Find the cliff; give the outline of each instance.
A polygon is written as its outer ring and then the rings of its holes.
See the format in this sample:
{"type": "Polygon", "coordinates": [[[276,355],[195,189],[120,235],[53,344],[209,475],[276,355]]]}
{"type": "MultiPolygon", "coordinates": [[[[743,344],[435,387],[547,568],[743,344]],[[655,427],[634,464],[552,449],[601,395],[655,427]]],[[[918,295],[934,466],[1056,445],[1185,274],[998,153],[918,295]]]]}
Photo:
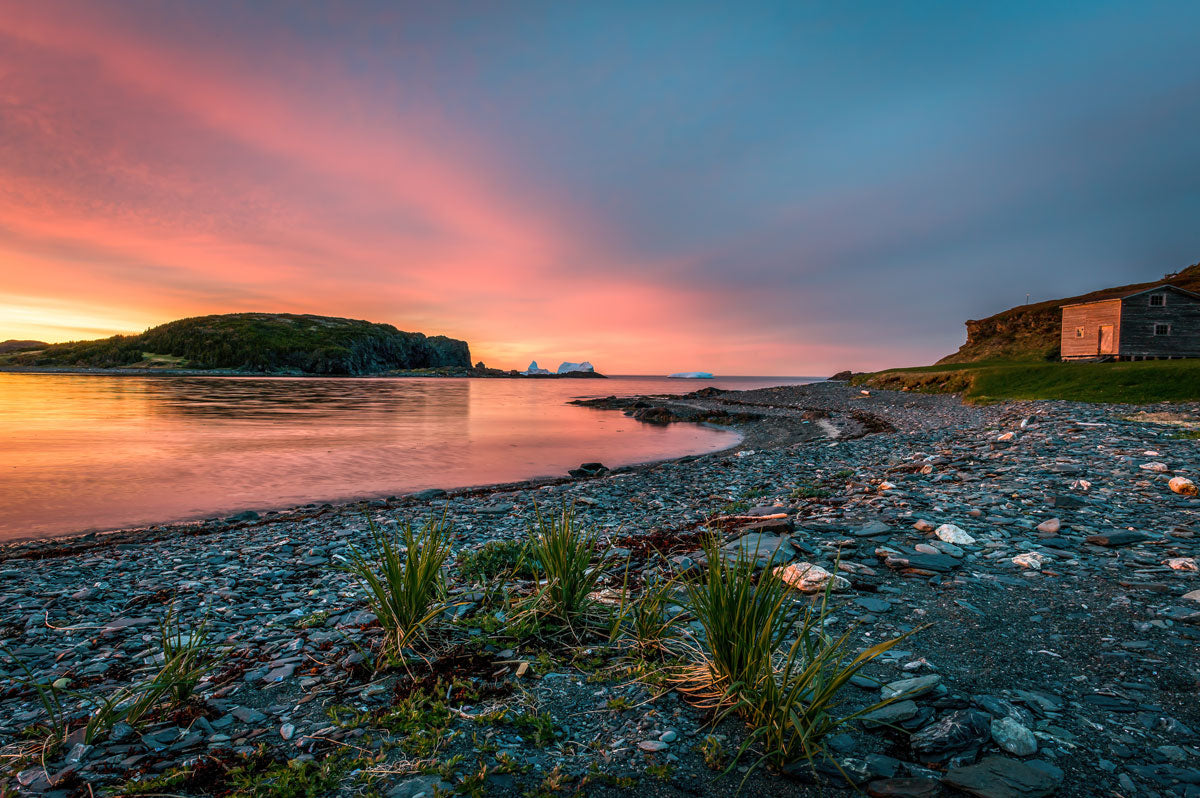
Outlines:
{"type": "Polygon", "coordinates": [[[252,372],[352,375],[375,374],[393,370],[450,367],[471,368],[469,348],[465,341],[398,330],[392,325],[325,316],[258,313],[241,313],[187,318],[152,328],[139,335],[48,345],[38,351],[16,352],[5,358],[10,365],[106,368],[117,368],[149,364],[194,369],[229,369],[252,372]]]}
{"type": "Polygon", "coordinates": [[[1066,304],[1112,298],[1165,283],[1171,284],[1187,290],[1200,292],[1200,263],[1189,267],[1169,278],[1105,289],[1082,295],[1015,307],[983,319],[966,321],[967,341],[957,352],[939,360],[937,364],[945,364],[987,361],[1045,361],[1058,359],[1060,337],[1061,307],[1066,304]]]}

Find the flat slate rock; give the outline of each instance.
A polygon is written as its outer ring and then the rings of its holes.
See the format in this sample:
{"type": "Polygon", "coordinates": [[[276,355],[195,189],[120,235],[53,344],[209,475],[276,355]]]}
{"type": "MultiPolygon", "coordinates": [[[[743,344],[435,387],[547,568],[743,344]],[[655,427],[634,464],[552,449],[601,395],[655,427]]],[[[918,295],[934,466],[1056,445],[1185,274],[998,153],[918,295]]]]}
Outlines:
{"type": "Polygon", "coordinates": [[[748,533],[753,532],[780,535],[784,535],[790,533],[794,528],[790,519],[786,518],[777,518],[773,519],[766,519],[759,521],[751,522],[740,527],[741,530],[748,533]]]}
{"type": "Polygon", "coordinates": [[[950,769],[942,780],[944,784],[980,798],[1040,798],[1054,794],[1062,782],[1062,771],[1051,765],[1036,760],[1027,762],[996,756],[989,756],[974,765],[950,769]]]}
{"type": "Polygon", "coordinates": [[[1077,497],[1066,494],[1053,494],[1046,499],[1049,505],[1059,509],[1078,509],[1087,506],[1087,502],[1077,497]]]}
{"type": "Polygon", "coordinates": [[[944,794],[939,781],[929,778],[891,778],[872,781],[867,787],[866,793],[873,798],[931,798],[944,794]]]}
{"type": "Polygon", "coordinates": [[[875,537],[890,534],[892,530],[889,525],[880,521],[872,521],[857,529],[853,530],[852,534],[857,537],[875,537]]]}
{"type": "Polygon", "coordinates": [[[1082,700],[1086,703],[1108,712],[1125,713],[1131,713],[1138,710],[1139,704],[1133,701],[1115,696],[1099,693],[1094,693],[1083,696],[1082,700]]]}
{"type": "Polygon", "coordinates": [[[961,567],[961,562],[955,558],[942,554],[931,554],[917,553],[915,554],[904,554],[889,556],[884,563],[893,568],[911,568],[939,572],[948,572],[961,567]]]}
{"type": "Polygon", "coordinates": [[[1151,536],[1135,531],[1118,531],[1112,533],[1088,536],[1085,541],[1090,544],[1108,547],[1119,547],[1150,540],[1151,536]]]}
{"type": "Polygon", "coordinates": [[[723,557],[730,559],[742,558],[755,563],[756,567],[785,564],[795,558],[795,552],[787,537],[756,532],[751,532],[722,547],[723,557]]]}

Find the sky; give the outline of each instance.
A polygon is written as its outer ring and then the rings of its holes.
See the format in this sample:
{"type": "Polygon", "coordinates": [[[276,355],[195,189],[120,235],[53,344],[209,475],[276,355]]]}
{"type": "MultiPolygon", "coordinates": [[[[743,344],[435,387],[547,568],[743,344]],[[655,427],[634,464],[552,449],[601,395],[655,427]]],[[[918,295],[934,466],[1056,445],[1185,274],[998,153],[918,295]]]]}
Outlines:
{"type": "Polygon", "coordinates": [[[361,318],[468,340],[475,358],[502,369],[588,359],[607,374],[712,370],[725,374],[810,375],[927,363],[958,348],[966,334],[962,323],[1022,303],[1155,278],[1200,260],[1200,5],[1193,2],[860,2],[346,3],[0,0],[0,337],[63,341],[139,331],[179,317],[241,311],[294,312],[361,318]]]}

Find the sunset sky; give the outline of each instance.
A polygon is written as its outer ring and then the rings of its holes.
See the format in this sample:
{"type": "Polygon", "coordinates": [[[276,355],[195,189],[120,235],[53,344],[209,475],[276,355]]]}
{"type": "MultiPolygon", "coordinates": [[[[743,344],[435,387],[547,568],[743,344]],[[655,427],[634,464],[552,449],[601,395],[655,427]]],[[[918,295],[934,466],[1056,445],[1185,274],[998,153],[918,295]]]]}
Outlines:
{"type": "Polygon", "coordinates": [[[132,332],[183,316],[253,310],[348,316],[467,339],[476,358],[502,368],[587,359],[608,373],[810,374],[929,362],[962,344],[964,322],[1016,304],[1157,277],[1200,259],[1200,3],[1027,3],[325,3],[0,0],[0,337],[58,341],[132,332]]]}

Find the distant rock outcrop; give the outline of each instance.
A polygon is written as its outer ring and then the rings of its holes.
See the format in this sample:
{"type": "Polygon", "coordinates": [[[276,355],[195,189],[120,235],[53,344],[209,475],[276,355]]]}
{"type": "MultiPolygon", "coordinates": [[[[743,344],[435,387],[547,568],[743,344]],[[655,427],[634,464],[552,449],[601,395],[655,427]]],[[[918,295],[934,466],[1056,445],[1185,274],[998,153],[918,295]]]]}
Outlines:
{"type": "Polygon", "coordinates": [[[549,375],[553,373],[550,370],[540,367],[535,359],[529,366],[522,374],[529,376],[536,375],[549,375]]]}

